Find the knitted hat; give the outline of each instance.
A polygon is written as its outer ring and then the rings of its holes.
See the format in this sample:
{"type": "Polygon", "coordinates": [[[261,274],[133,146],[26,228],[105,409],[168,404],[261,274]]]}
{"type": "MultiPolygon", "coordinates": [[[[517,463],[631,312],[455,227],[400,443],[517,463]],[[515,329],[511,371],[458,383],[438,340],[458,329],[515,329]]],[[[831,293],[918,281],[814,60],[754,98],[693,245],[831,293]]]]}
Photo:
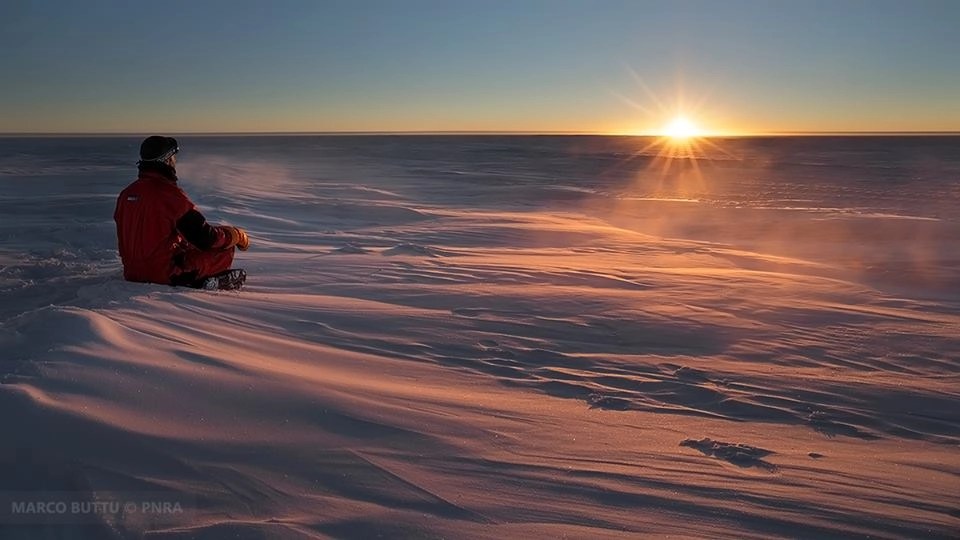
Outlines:
{"type": "Polygon", "coordinates": [[[179,152],[179,145],[175,138],[154,135],[146,138],[141,144],[139,153],[141,161],[154,161],[161,162],[179,152]]]}

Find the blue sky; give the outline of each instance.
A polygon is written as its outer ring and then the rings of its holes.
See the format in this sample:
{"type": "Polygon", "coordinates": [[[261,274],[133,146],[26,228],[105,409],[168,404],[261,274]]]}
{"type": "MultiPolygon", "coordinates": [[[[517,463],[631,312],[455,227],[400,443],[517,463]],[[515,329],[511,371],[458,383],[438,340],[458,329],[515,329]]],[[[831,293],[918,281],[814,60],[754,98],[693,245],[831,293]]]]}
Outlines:
{"type": "Polygon", "coordinates": [[[225,1],[87,1],[7,0],[0,5],[0,132],[444,131],[522,131],[643,132],[657,129],[679,113],[714,132],[960,130],[960,1],[813,0],[725,1],[563,0],[225,1]]]}

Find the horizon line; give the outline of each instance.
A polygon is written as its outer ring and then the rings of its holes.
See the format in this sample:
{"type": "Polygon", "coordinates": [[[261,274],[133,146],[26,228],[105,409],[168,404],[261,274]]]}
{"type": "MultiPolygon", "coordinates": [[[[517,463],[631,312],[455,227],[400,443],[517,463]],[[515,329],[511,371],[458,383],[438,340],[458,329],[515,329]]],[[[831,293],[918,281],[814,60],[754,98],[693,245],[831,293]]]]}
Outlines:
{"type": "MultiPolygon", "coordinates": [[[[228,132],[206,131],[166,131],[165,133],[182,136],[429,136],[433,135],[454,136],[578,136],[631,137],[664,137],[658,133],[625,133],[590,131],[553,131],[435,130],[361,131],[343,130],[345,131],[232,131],[228,132]]],[[[731,138],[808,136],[960,136],[960,130],[950,131],[923,131],[919,130],[895,131],[871,131],[837,130],[835,131],[787,131],[724,133],[711,133],[690,137],[699,139],[712,138],[731,138]]],[[[0,137],[6,138],[19,137],[142,137],[146,131],[141,132],[121,131],[61,132],[0,132],[0,137]]]]}

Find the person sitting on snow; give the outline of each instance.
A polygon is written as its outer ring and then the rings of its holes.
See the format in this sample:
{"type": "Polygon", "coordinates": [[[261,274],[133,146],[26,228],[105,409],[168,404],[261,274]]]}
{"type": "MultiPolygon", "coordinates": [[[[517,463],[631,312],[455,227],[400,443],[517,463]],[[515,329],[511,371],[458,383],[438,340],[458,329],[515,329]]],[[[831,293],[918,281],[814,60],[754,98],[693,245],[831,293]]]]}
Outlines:
{"type": "Polygon", "coordinates": [[[245,273],[241,269],[230,270],[236,248],[245,251],[249,248],[249,238],[242,229],[225,225],[211,226],[177,183],[176,167],[177,155],[180,149],[176,138],[150,135],[140,145],[137,180],[122,190],[117,200],[114,217],[124,278],[130,281],[204,288],[239,288],[245,278],[245,273]]]}

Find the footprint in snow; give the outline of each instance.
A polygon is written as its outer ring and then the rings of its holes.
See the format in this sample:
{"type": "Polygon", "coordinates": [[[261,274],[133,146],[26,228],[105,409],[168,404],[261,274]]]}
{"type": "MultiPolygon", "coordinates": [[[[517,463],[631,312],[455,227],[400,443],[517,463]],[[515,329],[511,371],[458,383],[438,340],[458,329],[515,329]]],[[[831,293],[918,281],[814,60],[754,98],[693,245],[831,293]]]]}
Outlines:
{"type": "Polygon", "coordinates": [[[690,447],[698,450],[705,455],[720,459],[743,468],[755,467],[770,472],[777,472],[776,466],[761,459],[775,453],[772,451],[744,444],[727,443],[713,440],[708,437],[700,440],[687,439],[681,442],[680,446],[690,447]]]}
{"type": "Polygon", "coordinates": [[[630,400],[623,398],[611,396],[607,396],[599,393],[593,393],[588,396],[587,399],[591,409],[598,408],[608,410],[618,410],[623,411],[630,410],[634,407],[630,400]]]}

